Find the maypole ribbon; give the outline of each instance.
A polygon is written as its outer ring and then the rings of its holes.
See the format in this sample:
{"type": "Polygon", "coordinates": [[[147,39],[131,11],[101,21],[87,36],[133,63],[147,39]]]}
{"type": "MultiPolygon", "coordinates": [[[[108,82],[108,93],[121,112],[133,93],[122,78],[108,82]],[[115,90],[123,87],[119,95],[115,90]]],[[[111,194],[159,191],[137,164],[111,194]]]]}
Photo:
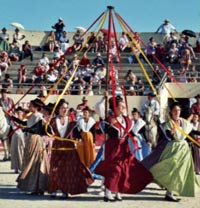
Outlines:
{"type": "MultiPolygon", "coordinates": [[[[146,56],[144,52],[141,48],[139,44],[138,40],[135,40],[136,35],[135,34],[133,38],[133,34],[129,32],[129,31],[126,26],[125,23],[120,21],[121,20],[118,15],[116,16],[118,20],[120,25],[124,31],[126,31],[131,38],[131,39],[133,42],[135,46],[139,51],[142,55],[153,71],[153,67],[152,65],[146,56]]],[[[165,84],[164,82],[164,87],[165,87],[172,98],[174,101],[175,99],[173,95],[166,85],[165,84]]],[[[133,52],[136,57],[137,55],[134,48],[131,44],[130,42],[129,42],[131,46],[132,50],[132,52],[133,52]]],[[[155,93],[155,89],[156,88],[152,89],[155,93]]],[[[159,79],[161,80],[160,76],[159,79]]],[[[149,79],[151,82],[150,78],[149,79]]],[[[157,75],[158,77],[158,74],[157,75]]]]}
{"type": "MultiPolygon", "coordinates": [[[[167,73],[170,77],[176,84],[180,89],[184,90],[184,89],[177,81],[173,75],[169,71],[157,58],[153,53],[152,55],[155,59],[156,61],[161,67],[166,73],[167,71],[167,73]]],[[[116,13],[115,15],[128,27],[132,34],[135,34],[136,41],[137,39],[141,44],[142,42],[142,45],[146,48],[147,48],[143,41],[142,40],[137,34],[137,33],[133,31],[131,27],[126,23],[120,15],[116,13]]]]}
{"type": "MultiPolygon", "coordinates": [[[[61,94],[59,95],[57,100],[51,113],[50,117],[52,117],[59,102],[63,96],[66,91],[69,87],[72,81],[79,66],[80,65],[77,65],[71,76],[67,82],[61,94]]],[[[48,126],[49,126],[49,122],[48,121],[45,125],[45,130],[48,136],[58,140],[65,141],[66,141],[72,142],[76,144],[79,142],[77,141],[72,139],[64,138],[59,137],[49,133],[47,130],[48,126]]],[[[100,16],[102,16],[102,17],[100,25],[102,28],[102,26],[104,23],[106,18],[106,14],[100,16]]],[[[75,148],[66,148],[60,149],[61,148],[57,149],[53,149],[56,150],[62,150],[69,151],[67,150],[72,150],[75,148]]],[[[59,82],[56,82],[56,86],[53,87],[54,90],[55,88],[58,84],[59,84],[62,79],[63,79],[64,75],[57,81],[59,82]]],[[[83,46],[79,52],[80,53],[81,51],[84,47],[83,46]]],[[[87,43],[86,41],[85,45],[87,43]]],[[[100,32],[100,29],[99,30],[100,32]]]]}

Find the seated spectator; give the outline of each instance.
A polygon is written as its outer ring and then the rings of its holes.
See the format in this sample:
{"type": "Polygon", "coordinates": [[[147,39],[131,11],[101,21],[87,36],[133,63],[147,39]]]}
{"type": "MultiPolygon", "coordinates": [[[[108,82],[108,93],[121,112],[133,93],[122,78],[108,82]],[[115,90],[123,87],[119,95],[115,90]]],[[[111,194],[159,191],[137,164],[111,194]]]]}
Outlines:
{"type": "Polygon", "coordinates": [[[85,82],[81,76],[79,75],[78,74],[73,82],[71,92],[72,95],[83,95],[83,93],[85,86],[85,82]]]}
{"type": "Polygon", "coordinates": [[[69,47],[69,36],[68,38],[67,33],[68,32],[64,31],[60,38],[59,43],[60,41],[60,47],[63,53],[65,53],[69,47]]]}
{"type": "Polygon", "coordinates": [[[156,43],[154,38],[152,36],[149,40],[149,42],[147,44],[146,51],[147,57],[152,63],[154,60],[152,55],[155,55],[156,51],[157,43],[156,43]]]}
{"type": "Polygon", "coordinates": [[[74,54],[74,55],[71,62],[71,68],[73,69],[77,69],[78,66],[79,68],[79,63],[80,61],[77,54],[74,54]]]}
{"type": "Polygon", "coordinates": [[[82,47],[82,44],[84,40],[83,39],[81,35],[80,29],[79,31],[78,29],[74,35],[73,34],[73,39],[74,43],[73,44],[73,48],[75,52],[79,51],[82,47]]]}
{"type": "Polygon", "coordinates": [[[56,70],[55,69],[52,65],[49,70],[48,70],[46,75],[45,78],[46,82],[50,84],[54,84],[58,79],[58,71],[56,70]]]}
{"type": "Polygon", "coordinates": [[[30,56],[30,60],[33,61],[33,56],[32,47],[27,39],[24,44],[22,46],[22,54],[23,58],[26,58],[30,56]]]}
{"type": "Polygon", "coordinates": [[[137,78],[135,74],[134,74],[132,70],[128,70],[128,71],[124,78],[125,81],[130,82],[135,84],[137,80],[137,78]]]}
{"type": "Polygon", "coordinates": [[[7,30],[4,26],[4,28],[2,28],[2,33],[0,33],[0,51],[4,51],[8,52],[10,48],[9,43],[9,33],[8,35],[7,30]]]}
{"type": "Polygon", "coordinates": [[[14,40],[17,41],[18,47],[19,45],[20,50],[22,50],[22,41],[25,37],[25,35],[21,34],[18,28],[17,29],[16,27],[15,32],[13,35],[13,42],[14,40]]]}
{"type": "Polygon", "coordinates": [[[159,43],[161,44],[157,44],[156,50],[155,54],[158,59],[162,62],[164,62],[166,58],[166,50],[163,44],[159,43]]]}
{"type": "Polygon", "coordinates": [[[91,84],[87,86],[86,90],[85,95],[89,96],[93,96],[94,94],[93,89],[91,84]]]}
{"type": "Polygon", "coordinates": [[[106,47],[104,42],[101,36],[98,36],[96,44],[97,43],[96,47],[97,45],[96,52],[105,52],[106,51],[106,47]]]}
{"type": "Polygon", "coordinates": [[[167,57],[167,60],[171,63],[177,63],[179,59],[179,48],[178,48],[176,43],[172,43],[170,48],[169,49],[168,53],[166,59],[167,57]]]}
{"type": "Polygon", "coordinates": [[[196,80],[197,81],[199,74],[200,73],[196,70],[196,66],[194,65],[190,68],[189,69],[187,72],[187,76],[190,80],[190,81],[194,82],[196,80]]]}
{"type": "Polygon", "coordinates": [[[9,57],[7,52],[6,51],[2,51],[1,53],[0,51],[0,73],[4,72],[5,74],[7,72],[8,68],[11,64],[11,61],[9,57]]]}
{"type": "Polygon", "coordinates": [[[44,77],[45,73],[46,75],[46,70],[45,66],[43,66],[39,63],[38,63],[33,72],[32,81],[35,83],[39,83],[43,81],[44,77]]]}
{"type": "Polygon", "coordinates": [[[189,67],[192,63],[191,57],[191,53],[189,49],[187,48],[185,48],[182,52],[180,57],[180,61],[179,59],[181,65],[187,70],[189,69],[189,67]]]}
{"type": "Polygon", "coordinates": [[[18,84],[19,84],[18,88],[22,88],[23,87],[23,83],[25,83],[27,79],[27,70],[25,64],[21,64],[20,68],[18,70],[18,84]]]}
{"type": "Polygon", "coordinates": [[[170,32],[169,36],[166,36],[165,40],[164,41],[164,45],[166,49],[166,50],[170,50],[168,49],[172,46],[170,45],[174,43],[178,44],[178,39],[177,41],[176,33],[174,32],[170,32]]]}
{"type": "Polygon", "coordinates": [[[56,39],[54,31],[51,31],[47,37],[46,43],[47,45],[47,50],[51,52],[54,52],[54,49],[56,45],[56,39]]]}
{"type": "Polygon", "coordinates": [[[48,57],[47,57],[46,53],[42,53],[42,57],[39,59],[39,63],[42,65],[46,65],[45,66],[49,65],[50,62],[48,57]]]}
{"type": "Polygon", "coordinates": [[[118,44],[119,42],[119,47],[120,51],[124,51],[128,46],[128,44],[129,42],[125,32],[122,32],[122,33],[119,39],[118,44]]]}
{"type": "Polygon", "coordinates": [[[156,86],[159,84],[162,78],[162,74],[160,69],[158,65],[155,65],[153,68],[152,83],[156,86]]]}
{"type": "Polygon", "coordinates": [[[143,79],[138,78],[138,80],[135,85],[136,87],[136,95],[143,95],[144,89],[145,91],[145,86],[142,80],[143,79]]]}
{"type": "Polygon", "coordinates": [[[90,60],[87,55],[88,54],[84,53],[82,58],[81,59],[79,63],[79,68],[80,66],[81,70],[86,70],[86,68],[89,68],[91,64],[90,61],[90,60]]]}
{"type": "Polygon", "coordinates": [[[57,20],[59,21],[51,27],[54,29],[55,29],[55,33],[56,41],[59,41],[61,36],[62,36],[62,34],[64,30],[65,25],[64,21],[61,17],[57,20]]]}
{"type": "Polygon", "coordinates": [[[13,80],[11,79],[9,74],[5,74],[4,79],[2,81],[2,88],[8,90],[6,91],[10,93],[13,87],[13,80]]]}
{"type": "Polygon", "coordinates": [[[187,83],[187,69],[184,67],[182,67],[179,71],[178,69],[179,79],[178,81],[183,83],[187,83]]]}
{"type": "Polygon", "coordinates": [[[92,66],[93,66],[96,71],[97,69],[105,66],[105,62],[104,62],[103,58],[102,58],[100,53],[98,53],[96,58],[94,58],[92,62],[92,66]]]}
{"type": "Polygon", "coordinates": [[[97,52],[97,44],[96,37],[94,33],[95,32],[91,32],[87,39],[87,41],[86,48],[90,50],[89,51],[93,52],[91,53],[97,52]]]}
{"type": "Polygon", "coordinates": [[[118,64],[119,60],[119,57],[117,57],[121,55],[118,53],[118,52],[116,44],[113,40],[111,43],[109,57],[109,61],[110,63],[112,59],[113,62],[117,62],[118,64]]]}
{"type": "Polygon", "coordinates": [[[22,55],[19,47],[17,43],[18,42],[14,40],[10,46],[9,57],[11,61],[20,61],[21,59],[21,55],[22,55]]]}
{"type": "Polygon", "coordinates": [[[99,77],[95,71],[92,75],[91,73],[90,84],[92,87],[94,94],[99,94],[99,93],[101,89],[101,81],[99,77]]]}
{"type": "Polygon", "coordinates": [[[136,47],[135,43],[131,43],[131,53],[129,57],[128,56],[128,61],[131,65],[133,63],[137,63],[136,55],[137,56],[141,59],[142,59],[143,63],[144,61],[140,55],[140,50],[137,48],[140,47],[138,42],[137,45],[139,47],[136,47]]]}

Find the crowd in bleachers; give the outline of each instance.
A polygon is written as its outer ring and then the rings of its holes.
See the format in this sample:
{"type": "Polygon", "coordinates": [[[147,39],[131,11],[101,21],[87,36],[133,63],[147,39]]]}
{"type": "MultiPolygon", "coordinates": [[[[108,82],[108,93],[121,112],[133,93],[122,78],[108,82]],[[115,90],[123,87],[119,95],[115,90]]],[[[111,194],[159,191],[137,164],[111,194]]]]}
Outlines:
{"type": "MultiPolygon", "coordinates": [[[[58,22],[52,26],[52,30],[47,37],[44,45],[39,46],[39,50],[43,51],[42,56],[37,62],[31,75],[27,73],[27,67],[22,61],[28,57],[32,62],[34,59],[34,50],[31,44],[17,27],[15,30],[10,44],[9,42],[10,38],[7,32],[6,28],[2,28],[2,32],[0,35],[0,65],[1,87],[9,87],[8,91],[12,92],[13,82],[15,81],[19,93],[25,84],[35,83],[41,86],[46,86],[47,90],[63,75],[63,80],[58,86],[54,93],[59,93],[63,88],[66,82],[77,68],[77,71],[69,89],[66,93],[73,94],[87,94],[89,95],[100,94],[106,83],[106,58],[102,57],[108,49],[108,31],[102,30],[102,34],[97,37],[93,31],[84,40],[83,32],[79,28],[74,34],[72,38],[73,44],[69,44],[70,40],[66,31],[64,30],[65,24],[62,18],[59,18],[58,22]],[[10,78],[8,69],[12,66],[13,62],[22,62],[18,70],[17,77],[10,78]],[[95,59],[88,58],[87,52],[96,54],[95,59]],[[53,54],[50,59],[45,53],[45,50],[53,54]],[[85,53],[78,54],[84,48],[85,53]],[[68,56],[65,54],[73,54],[73,56],[68,56]]],[[[136,47],[136,43],[130,36],[123,31],[119,36],[116,44],[113,37],[109,50],[110,52],[108,59],[110,63],[112,58],[115,63],[120,63],[120,55],[128,51],[131,53],[127,60],[130,64],[138,62],[136,54],[143,63],[147,63],[141,51],[142,50],[150,62],[154,65],[151,79],[153,84],[157,86],[162,78],[164,73],[155,61],[155,55],[165,66],[170,68],[170,73],[175,74],[174,68],[169,66],[175,64],[179,65],[179,69],[176,69],[177,79],[180,82],[198,82],[198,70],[193,63],[197,59],[196,52],[200,53],[200,37],[196,37],[196,45],[192,46],[189,41],[190,37],[182,33],[179,38],[175,28],[170,26],[175,31],[163,29],[170,20],[164,20],[168,22],[161,25],[156,32],[165,34],[162,42],[157,43],[154,37],[149,38],[146,47],[142,46],[136,47]]],[[[132,76],[135,70],[129,69],[129,74],[125,76],[125,86],[129,95],[142,95],[145,86],[141,77],[132,76]]],[[[119,89],[120,81],[124,76],[119,78],[119,71],[115,68],[115,77],[116,85],[119,89]]],[[[137,45],[142,44],[138,40],[137,45]]],[[[107,79],[110,80],[110,74],[107,79]]]]}

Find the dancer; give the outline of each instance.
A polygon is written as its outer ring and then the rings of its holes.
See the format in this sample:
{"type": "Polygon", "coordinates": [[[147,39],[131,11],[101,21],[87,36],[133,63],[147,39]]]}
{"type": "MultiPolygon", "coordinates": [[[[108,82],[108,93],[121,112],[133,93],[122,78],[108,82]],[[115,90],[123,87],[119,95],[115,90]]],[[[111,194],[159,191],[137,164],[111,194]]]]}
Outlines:
{"type": "Polygon", "coordinates": [[[107,117],[105,121],[105,131],[108,135],[108,139],[105,141],[104,154],[104,159],[99,164],[96,169],[96,173],[101,175],[105,177],[104,184],[106,189],[105,190],[104,201],[109,201],[122,200],[120,193],[126,193],[133,194],[139,192],[144,189],[146,185],[152,181],[152,176],[150,172],[144,168],[144,166],[134,158],[130,151],[128,140],[129,132],[131,132],[132,126],[132,122],[128,117],[123,115],[124,114],[125,106],[122,97],[115,97],[110,100],[109,104],[111,111],[112,109],[113,114],[107,117]],[[114,114],[114,107],[116,103],[116,117],[114,114]],[[112,192],[115,192],[115,197],[113,197],[112,192]]]}
{"type": "Polygon", "coordinates": [[[95,136],[95,127],[96,121],[90,115],[91,110],[90,109],[87,105],[83,110],[82,108],[83,113],[83,117],[78,120],[77,123],[77,131],[78,135],[76,136],[79,140],[79,142],[77,145],[77,150],[79,154],[79,156],[84,165],[89,168],[92,163],[94,162],[95,158],[95,140],[94,142],[95,136]]]}
{"type": "MultiPolygon", "coordinates": [[[[11,146],[10,150],[11,154],[11,169],[14,169],[15,173],[20,173],[18,172],[22,170],[22,162],[24,154],[25,142],[25,137],[24,133],[21,128],[20,129],[18,125],[16,125],[14,121],[11,121],[12,129],[13,129],[12,132],[13,132],[11,140],[11,146]]],[[[21,119],[19,120],[24,120],[25,112],[25,111],[20,105],[15,111],[17,115],[17,118],[21,119]]]]}
{"type": "MultiPolygon", "coordinates": [[[[200,148],[194,144],[191,144],[193,153],[194,165],[195,173],[199,175],[200,175],[200,148]]],[[[199,131],[200,131],[200,126],[199,115],[198,113],[194,113],[192,118],[192,122],[191,120],[193,127],[193,129],[199,131]]],[[[195,138],[199,143],[200,141],[200,136],[194,135],[193,138],[195,138]]]]}
{"type": "MultiPolygon", "coordinates": [[[[171,118],[167,122],[163,124],[163,128],[167,135],[168,142],[163,145],[162,152],[159,159],[150,167],[150,171],[153,176],[155,181],[160,185],[166,188],[167,190],[165,198],[168,201],[178,202],[179,200],[173,195],[188,196],[194,196],[196,191],[200,191],[200,184],[194,172],[194,166],[191,151],[188,144],[185,139],[186,137],[185,133],[189,134],[191,131],[196,134],[199,132],[195,131],[192,131],[192,125],[190,122],[180,117],[181,109],[180,105],[175,101],[170,108],[170,114],[171,118]]],[[[145,160],[147,164],[152,158],[156,155],[151,154],[145,160]]],[[[161,147],[158,145],[154,151],[161,147]]]]}
{"type": "MultiPolygon", "coordinates": [[[[49,170],[48,159],[46,151],[43,151],[44,147],[45,148],[44,144],[43,139],[40,134],[41,132],[36,130],[37,134],[35,131],[32,131],[32,127],[42,120],[42,115],[40,111],[42,106],[44,105],[40,99],[36,98],[35,100],[31,100],[29,107],[29,111],[33,114],[27,119],[27,126],[28,127],[22,130],[26,132],[25,139],[25,145],[23,161],[22,167],[22,171],[19,176],[17,180],[18,184],[17,187],[21,190],[28,192],[31,192],[32,195],[43,195],[44,193],[47,189],[47,179],[49,170]]],[[[13,117],[12,117],[15,121],[19,122],[19,118],[18,120],[13,117]]]]}
{"type": "Polygon", "coordinates": [[[76,123],[70,120],[70,117],[68,117],[68,103],[63,99],[61,99],[57,106],[56,111],[58,113],[56,117],[52,119],[51,124],[53,130],[53,134],[58,137],[70,139],[72,141],[55,139],[53,142],[53,150],[51,155],[50,166],[50,170],[48,188],[49,193],[51,193],[51,198],[55,198],[59,193],[58,191],[61,191],[60,199],[64,199],[68,198],[68,194],[74,195],[83,193],[87,192],[87,188],[93,181],[92,176],[90,172],[80,160],[73,138],[74,128],[76,123]]]}
{"type": "MultiPolygon", "coordinates": [[[[151,151],[150,144],[146,142],[145,130],[145,126],[146,122],[142,119],[139,110],[137,108],[133,108],[132,113],[132,118],[133,126],[132,130],[134,134],[137,138],[138,146],[141,148],[136,151],[135,156],[137,159],[141,161],[142,160],[147,156],[149,155],[151,151]]],[[[130,148],[132,153],[134,151],[134,147],[133,143],[131,139],[129,139],[130,148]]]]}

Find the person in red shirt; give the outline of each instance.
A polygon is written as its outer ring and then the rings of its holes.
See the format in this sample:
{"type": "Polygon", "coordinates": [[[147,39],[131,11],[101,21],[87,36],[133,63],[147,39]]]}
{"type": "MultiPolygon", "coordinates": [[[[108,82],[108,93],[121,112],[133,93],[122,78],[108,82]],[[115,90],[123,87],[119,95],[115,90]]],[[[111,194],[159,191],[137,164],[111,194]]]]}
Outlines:
{"type": "Polygon", "coordinates": [[[196,98],[196,101],[193,105],[192,103],[191,110],[192,114],[196,114],[200,115],[200,94],[198,94],[194,97],[196,98]]]}

